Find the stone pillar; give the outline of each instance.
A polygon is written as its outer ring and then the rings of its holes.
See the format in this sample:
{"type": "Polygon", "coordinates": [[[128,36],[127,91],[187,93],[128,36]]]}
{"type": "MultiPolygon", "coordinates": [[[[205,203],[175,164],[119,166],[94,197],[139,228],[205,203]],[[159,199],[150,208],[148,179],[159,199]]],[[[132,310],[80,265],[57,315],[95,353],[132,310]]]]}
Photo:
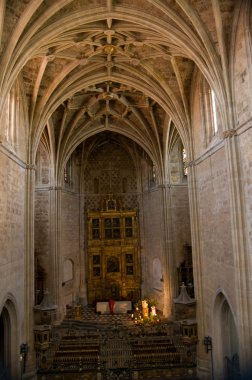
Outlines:
{"type": "Polygon", "coordinates": [[[193,259],[194,277],[195,298],[197,302],[196,315],[198,326],[198,337],[199,341],[197,349],[197,358],[198,362],[197,369],[200,379],[204,380],[204,379],[208,380],[211,376],[211,359],[210,355],[207,355],[203,342],[204,337],[206,334],[206,322],[205,318],[203,293],[202,276],[203,271],[201,261],[201,249],[199,227],[198,202],[196,171],[195,167],[193,164],[188,167],[188,184],[189,196],[190,212],[191,232],[193,252],[192,259],[193,259]]]}
{"type": "Polygon", "coordinates": [[[24,268],[25,269],[24,278],[25,285],[24,287],[25,291],[24,298],[24,326],[22,339],[25,344],[27,344],[28,351],[26,356],[25,371],[22,375],[22,379],[34,379],[36,371],[36,362],[34,346],[34,338],[33,334],[34,318],[33,312],[34,300],[34,196],[35,174],[35,170],[34,165],[28,164],[26,170],[26,189],[25,212],[25,224],[26,228],[25,243],[24,268]]]}
{"type": "Polygon", "coordinates": [[[87,243],[87,237],[85,237],[85,230],[86,232],[84,218],[85,218],[84,211],[84,199],[81,195],[80,200],[80,208],[79,206],[80,212],[80,244],[79,249],[80,275],[79,296],[79,300],[82,305],[87,305],[87,292],[86,277],[86,273],[85,269],[88,264],[87,261],[87,255],[86,250],[87,248],[84,243],[86,241],[87,243]]]}
{"type": "Polygon", "coordinates": [[[174,293],[175,277],[174,278],[175,271],[174,264],[174,260],[172,252],[172,245],[173,243],[172,238],[171,219],[169,215],[170,201],[170,186],[162,186],[162,197],[163,219],[163,260],[164,266],[163,270],[164,276],[164,305],[163,312],[164,316],[169,318],[173,318],[173,299],[175,295],[174,293]]]}
{"type": "Polygon", "coordinates": [[[237,312],[236,311],[237,329],[239,333],[239,356],[241,372],[247,379],[247,371],[252,369],[250,367],[252,352],[251,344],[252,340],[252,313],[250,299],[251,289],[248,288],[250,273],[250,261],[246,238],[246,230],[244,200],[242,188],[240,160],[238,143],[239,141],[235,130],[228,130],[224,132],[225,146],[227,161],[230,195],[231,224],[232,228],[232,237],[234,257],[235,267],[235,273],[234,292],[236,292],[237,312]]]}
{"type": "Polygon", "coordinates": [[[64,312],[62,302],[62,260],[60,252],[61,242],[60,238],[61,232],[61,187],[50,187],[50,204],[51,202],[50,217],[51,233],[50,240],[50,270],[48,274],[48,282],[46,285],[54,303],[58,305],[57,315],[57,319],[60,320],[64,317],[64,312]]]}

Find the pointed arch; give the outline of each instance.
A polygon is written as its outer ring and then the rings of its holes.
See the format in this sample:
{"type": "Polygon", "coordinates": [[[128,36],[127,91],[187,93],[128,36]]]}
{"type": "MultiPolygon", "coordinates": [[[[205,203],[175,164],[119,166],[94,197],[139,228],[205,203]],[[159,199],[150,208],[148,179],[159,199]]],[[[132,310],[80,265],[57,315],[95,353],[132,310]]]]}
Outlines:
{"type": "Polygon", "coordinates": [[[238,332],[237,331],[235,317],[227,297],[225,295],[223,290],[220,290],[216,296],[213,311],[213,349],[214,373],[214,378],[226,380],[233,378],[238,380],[240,375],[239,366],[238,332]]]}
{"type": "Polygon", "coordinates": [[[19,377],[19,370],[18,366],[19,360],[19,353],[17,347],[18,347],[17,314],[14,298],[10,295],[7,299],[3,306],[1,310],[0,319],[0,378],[7,378],[14,379],[19,377]]]}

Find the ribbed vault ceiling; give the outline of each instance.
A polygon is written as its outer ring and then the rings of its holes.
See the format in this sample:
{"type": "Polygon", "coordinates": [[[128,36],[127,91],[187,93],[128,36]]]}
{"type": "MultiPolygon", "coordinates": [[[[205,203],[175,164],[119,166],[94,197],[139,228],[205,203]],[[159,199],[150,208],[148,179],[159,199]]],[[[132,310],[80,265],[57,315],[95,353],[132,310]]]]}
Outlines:
{"type": "MultiPolygon", "coordinates": [[[[169,142],[169,128],[171,120],[178,130],[184,143],[189,139],[190,129],[190,94],[195,66],[201,71],[218,95],[219,100],[225,100],[227,88],[225,83],[227,54],[225,50],[229,45],[231,20],[233,16],[234,0],[175,0],[14,0],[6,2],[2,38],[2,52],[0,76],[1,94],[6,95],[19,73],[22,77],[25,86],[31,135],[31,144],[38,145],[43,129],[47,126],[57,161],[66,160],[72,150],[87,138],[99,132],[108,130],[119,133],[133,140],[143,148],[155,162],[161,164],[169,142]]],[[[3,95],[0,105],[3,106],[3,95]]]]}

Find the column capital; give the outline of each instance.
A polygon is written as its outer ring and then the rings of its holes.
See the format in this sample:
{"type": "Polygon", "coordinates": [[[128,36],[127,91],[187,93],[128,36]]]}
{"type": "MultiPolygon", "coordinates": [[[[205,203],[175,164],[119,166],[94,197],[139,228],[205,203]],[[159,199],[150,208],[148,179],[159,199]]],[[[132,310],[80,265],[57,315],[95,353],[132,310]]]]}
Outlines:
{"type": "Polygon", "coordinates": [[[230,138],[237,135],[237,133],[235,129],[229,129],[231,130],[227,130],[223,132],[223,137],[224,139],[229,138],[230,138]]]}
{"type": "Polygon", "coordinates": [[[26,169],[29,170],[35,170],[35,165],[33,164],[28,163],[27,165],[26,163],[26,169]]]}

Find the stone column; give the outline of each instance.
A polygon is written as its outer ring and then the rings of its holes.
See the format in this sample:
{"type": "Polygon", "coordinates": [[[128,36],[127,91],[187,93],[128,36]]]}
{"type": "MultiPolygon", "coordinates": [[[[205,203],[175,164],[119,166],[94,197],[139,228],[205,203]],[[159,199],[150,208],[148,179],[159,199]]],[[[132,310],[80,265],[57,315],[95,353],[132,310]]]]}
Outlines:
{"type": "Polygon", "coordinates": [[[35,169],[34,165],[28,164],[26,168],[26,190],[25,209],[25,241],[24,264],[25,273],[24,274],[25,291],[24,296],[24,317],[23,340],[28,346],[28,351],[26,358],[25,372],[22,377],[24,379],[34,379],[36,371],[36,362],[34,346],[34,338],[33,334],[34,320],[33,308],[34,304],[34,197],[35,175],[35,169]]]}
{"type": "Polygon", "coordinates": [[[200,379],[204,380],[204,379],[208,380],[211,376],[210,374],[211,370],[211,356],[207,354],[203,343],[204,337],[206,334],[206,324],[204,308],[203,288],[202,281],[203,269],[201,261],[202,254],[201,253],[200,234],[198,208],[197,180],[196,173],[196,168],[193,164],[188,167],[188,188],[189,194],[190,214],[191,232],[193,252],[192,258],[193,260],[193,267],[195,298],[197,302],[196,315],[198,326],[198,336],[199,342],[197,347],[198,373],[200,379]]]}
{"type": "Polygon", "coordinates": [[[171,220],[169,213],[170,205],[170,186],[162,186],[162,197],[163,219],[163,255],[164,269],[163,267],[164,275],[164,305],[163,314],[167,317],[173,318],[173,298],[175,297],[174,290],[175,279],[174,274],[175,274],[174,265],[174,260],[172,252],[173,239],[172,235],[171,220]]]}
{"type": "Polygon", "coordinates": [[[225,149],[227,161],[230,195],[230,204],[233,248],[235,267],[235,273],[234,292],[236,292],[237,312],[236,311],[237,330],[239,333],[239,356],[241,372],[247,378],[246,371],[251,369],[251,365],[252,347],[251,349],[252,334],[251,330],[252,326],[252,312],[250,302],[250,291],[248,287],[250,275],[250,261],[248,248],[246,238],[246,230],[244,200],[242,185],[240,158],[238,145],[239,141],[235,130],[226,130],[223,136],[225,140],[225,149]]]}
{"type": "Polygon", "coordinates": [[[61,242],[60,238],[61,232],[61,227],[60,223],[61,219],[61,187],[50,187],[50,228],[51,232],[50,241],[50,256],[49,260],[50,270],[48,274],[47,287],[50,295],[53,301],[58,307],[57,315],[57,319],[61,320],[64,315],[62,301],[62,259],[60,254],[61,250],[61,242]]]}
{"type": "Polygon", "coordinates": [[[87,251],[86,253],[87,248],[85,244],[84,245],[85,240],[87,243],[87,236],[85,236],[86,231],[84,219],[86,216],[84,212],[84,198],[81,194],[80,199],[79,209],[80,215],[79,214],[80,232],[80,241],[79,250],[80,274],[79,295],[80,304],[87,305],[87,293],[86,274],[86,270],[85,270],[88,264],[87,261],[87,251]]]}

